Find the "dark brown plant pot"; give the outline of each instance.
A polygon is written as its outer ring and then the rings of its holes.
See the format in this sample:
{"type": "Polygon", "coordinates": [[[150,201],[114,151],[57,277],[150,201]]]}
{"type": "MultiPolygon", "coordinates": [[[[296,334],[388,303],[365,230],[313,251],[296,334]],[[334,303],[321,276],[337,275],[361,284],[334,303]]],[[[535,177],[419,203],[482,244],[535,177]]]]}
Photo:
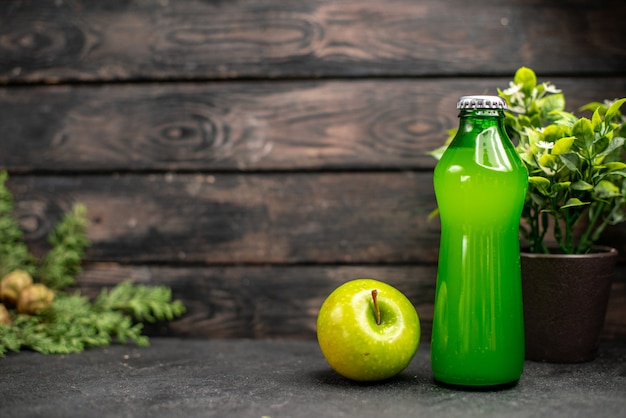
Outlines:
{"type": "Polygon", "coordinates": [[[526,346],[526,360],[560,363],[577,363],[593,360],[597,352],[599,335],[604,324],[610,290],[618,253],[615,249],[607,247],[595,247],[589,254],[579,255],[521,253],[521,262],[526,346]]]}

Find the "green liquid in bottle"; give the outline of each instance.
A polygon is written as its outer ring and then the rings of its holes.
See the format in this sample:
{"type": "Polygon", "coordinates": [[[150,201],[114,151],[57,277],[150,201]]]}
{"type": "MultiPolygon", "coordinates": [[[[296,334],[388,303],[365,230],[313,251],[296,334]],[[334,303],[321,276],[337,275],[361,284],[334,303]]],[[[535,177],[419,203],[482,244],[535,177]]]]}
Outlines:
{"type": "Polygon", "coordinates": [[[504,385],[516,382],[522,374],[524,359],[524,336],[519,251],[519,222],[527,186],[527,171],[503,129],[503,110],[462,110],[460,127],[457,135],[437,165],[434,174],[434,183],[441,222],[441,237],[431,352],[431,360],[435,380],[448,384],[479,387],[504,385]]]}

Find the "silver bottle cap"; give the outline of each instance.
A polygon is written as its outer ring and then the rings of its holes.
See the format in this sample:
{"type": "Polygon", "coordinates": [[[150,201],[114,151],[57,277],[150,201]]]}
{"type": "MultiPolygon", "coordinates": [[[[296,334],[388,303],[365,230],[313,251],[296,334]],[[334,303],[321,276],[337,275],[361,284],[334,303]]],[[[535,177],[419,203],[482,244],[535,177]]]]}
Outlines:
{"type": "Polygon", "coordinates": [[[507,106],[505,100],[498,96],[484,95],[474,95],[470,96],[464,96],[460,98],[457,104],[457,109],[507,109],[507,106]]]}

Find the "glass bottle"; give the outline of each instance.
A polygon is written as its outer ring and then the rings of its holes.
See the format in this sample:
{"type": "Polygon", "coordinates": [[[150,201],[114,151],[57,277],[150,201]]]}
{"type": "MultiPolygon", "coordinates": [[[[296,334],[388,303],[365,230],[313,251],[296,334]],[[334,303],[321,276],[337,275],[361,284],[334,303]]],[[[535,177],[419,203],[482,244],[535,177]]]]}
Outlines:
{"type": "Polygon", "coordinates": [[[460,98],[456,108],[460,110],[458,132],[436,166],[434,173],[434,185],[441,223],[441,237],[431,347],[431,361],[435,380],[446,384],[479,387],[516,384],[522,373],[524,361],[524,337],[520,263],[519,225],[529,175],[504,129],[504,111],[507,102],[496,96],[465,96],[460,98]]]}

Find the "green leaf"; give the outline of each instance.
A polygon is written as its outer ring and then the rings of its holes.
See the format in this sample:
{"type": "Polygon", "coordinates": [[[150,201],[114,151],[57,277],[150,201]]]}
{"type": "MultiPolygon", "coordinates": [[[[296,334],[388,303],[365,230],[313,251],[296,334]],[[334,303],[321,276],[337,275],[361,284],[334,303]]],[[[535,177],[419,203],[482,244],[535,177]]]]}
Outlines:
{"type": "Polygon", "coordinates": [[[550,154],[545,154],[541,156],[539,160],[539,164],[544,167],[551,168],[554,166],[555,160],[556,162],[555,157],[550,154]]]}
{"type": "Polygon", "coordinates": [[[443,145],[429,152],[428,154],[433,157],[437,160],[440,160],[444,153],[448,147],[448,145],[443,145]]]}
{"type": "Polygon", "coordinates": [[[540,128],[543,126],[543,122],[540,116],[540,114],[536,114],[532,116],[529,118],[531,126],[532,126],[536,128],[540,128]]]}
{"type": "Polygon", "coordinates": [[[587,205],[591,202],[583,202],[577,198],[571,198],[567,200],[567,201],[564,205],[560,207],[561,210],[573,207],[577,207],[587,205]]]}
{"type": "Polygon", "coordinates": [[[611,182],[607,180],[602,180],[595,186],[594,191],[595,196],[601,199],[616,197],[621,196],[620,190],[616,185],[611,182]]]}
{"type": "Polygon", "coordinates": [[[600,114],[599,108],[597,108],[594,112],[592,116],[592,126],[594,131],[598,131],[598,127],[602,127],[603,121],[600,114]]]}
{"type": "Polygon", "coordinates": [[[539,191],[544,195],[549,195],[549,193],[548,189],[550,186],[550,181],[547,179],[543,177],[539,176],[530,176],[528,179],[530,185],[534,186],[539,191]]]}
{"type": "Polygon", "coordinates": [[[568,190],[571,184],[571,182],[567,181],[563,182],[559,182],[552,185],[552,191],[556,193],[563,190],[568,190]]]}
{"type": "Polygon", "coordinates": [[[559,126],[571,127],[580,119],[571,113],[563,111],[554,111],[550,113],[555,124],[559,126]]]}
{"type": "Polygon", "coordinates": [[[626,169],[626,163],[620,162],[610,162],[605,164],[605,166],[607,170],[607,172],[612,172],[626,169]]]}
{"type": "Polygon", "coordinates": [[[547,142],[555,142],[560,139],[565,137],[570,136],[567,127],[555,125],[553,124],[542,129],[543,140],[547,142]]]}
{"type": "Polygon", "coordinates": [[[589,138],[593,139],[593,133],[594,133],[591,121],[586,118],[580,118],[574,125],[572,129],[573,135],[581,139],[586,140],[589,138]]]}
{"type": "Polygon", "coordinates": [[[536,87],[537,81],[536,75],[534,71],[526,67],[520,67],[516,72],[514,78],[514,84],[522,84],[522,90],[526,95],[531,96],[532,90],[536,87]]]}
{"type": "Polygon", "coordinates": [[[611,104],[607,111],[605,115],[605,120],[610,121],[615,117],[619,111],[620,107],[626,102],[626,98],[622,98],[622,99],[617,100],[611,104]]]}
{"type": "Polygon", "coordinates": [[[626,141],[626,139],[622,137],[613,137],[608,144],[604,150],[599,155],[599,156],[604,157],[619,149],[623,146],[626,141]]]}
{"type": "Polygon", "coordinates": [[[439,215],[439,210],[440,209],[436,208],[430,213],[429,214],[427,219],[428,221],[429,222],[438,217],[439,215]]]}
{"type": "Polygon", "coordinates": [[[598,109],[601,115],[605,113],[606,108],[603,103],[597,102],[590,102],[580,107],[579,110],[582,111],[588,110],[592,112],[594,112],[598,109]],[[602,110],[604,107],[604,111],[602,110]]]}
{"type": "Polygon", "coordinates": [[[548,120],[553,119],[555,114],[551,112],[559,111],[563,111],[565,108],[565,99],[563,93],[554,93],[537,100],[537,104],[541,110],[541,117],[548,120]]]}
{"type": "Polygon", "coordinates": [[[572,183],[571,188],[574,190],[584,191],[588,191],[593,190],[594,186],[582,180],[579,180],[579,181],[572,183]]]}
{"type": "Polygon", "coordinates": [[[528,127],[524,129],[524,135],[528,138],[528,142],[534,147],[536,147],[539,142],[543,140],[544,136],[542,132],[539,129],[535,128],[528,127]]]}
{"type": "Polygon", "coordinates": [[[561,154],[558,155],[561,161],[569,171],[573,172],[580,172],[579,163],[580,165],[580,159],[576,153],[570,152],[571,153],[561,154]]]}
{"type": "Polygon", "coordinates": [[[594,139],[594,132],[591,121],[586,118],[581,118],[576,122],[572,128],[572,133],[577,139],[579,144],[584,148],[589,149],[593,143],[594,139]]]}
{"type": "Polygon", "coordinates": [[[551,154],[556,155],[568,153],[571,149],[575,141],[575,137],[571,136],[573,137],[568,137],[562,138],[556,141],[552,149],[551,154]]]}

